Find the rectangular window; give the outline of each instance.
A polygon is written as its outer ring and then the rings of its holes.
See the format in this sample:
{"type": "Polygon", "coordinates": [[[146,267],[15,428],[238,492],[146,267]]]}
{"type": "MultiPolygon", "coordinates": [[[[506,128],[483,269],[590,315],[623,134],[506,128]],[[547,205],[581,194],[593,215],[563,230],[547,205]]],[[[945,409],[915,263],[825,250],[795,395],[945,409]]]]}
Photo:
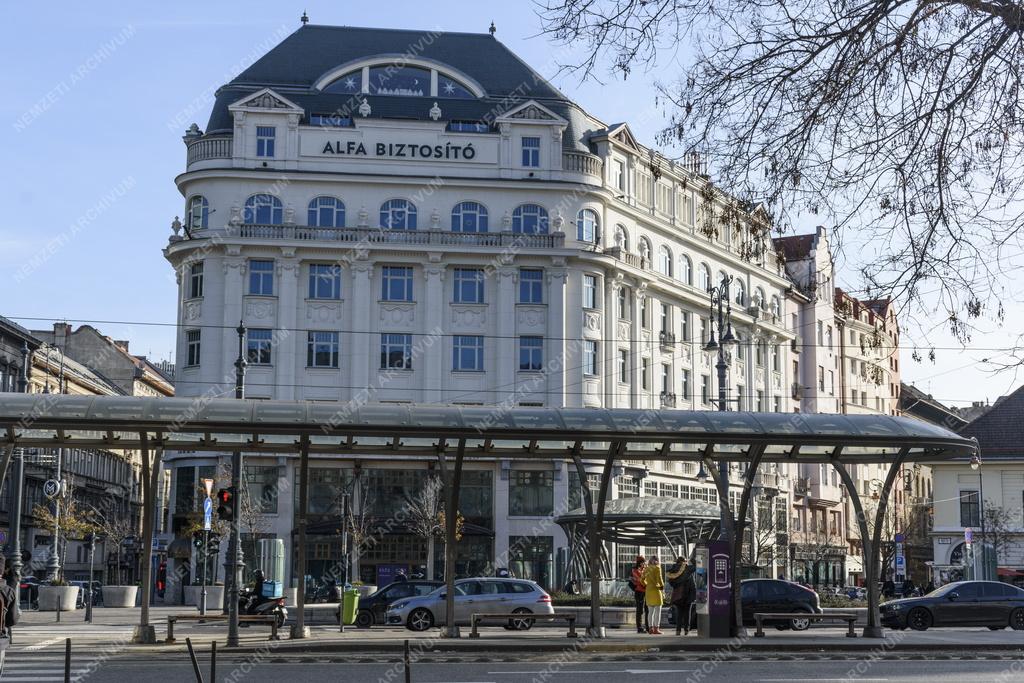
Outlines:
{"type": "Polygon", "coordinates": [[[834,371],[830,370],[828,371],[829,381],[829,394],[833,396],[835,395],[835,375],[834,371]]]}
{"type": "Polygon", "coordinates": [[[454,288],[453,303],[484,303],[484,273],[483,269],[467,268],[454,268],[454,288]]]}
{"type": "Polygon", "coordinates": [[[691,372],[687,369],[683,369],[681,373],[681,381],[680,390],[683,400],[692,401],[691,388],[691,372]]]}
{"type": "Polygon", "coordinates": [[[251,260],[248,262],[249,274],[249,286],[248,293],[251,295],[262,296],[273,296],[274,292],[274,261],[270,260],[251,260]]]}
{"type": "Polygon", "coordinates": [[[256,153],[257,157],[275,157],[275,135],[276,131],[275,127],[269,126],[257,126],[257,148],[256,153]]]}
{"type": "Polygon", "coordinates": [[[764,403],[765,399],[764,390],[756,390],[756,412],[765,412],[765,407],[764,403]]]}
{"type": "Polygon", "coordinates": [[[248,465],[244,467],[245,473],[244,491],[248,497],[248,508],[254,512],[268,514],[276,514],[278,510],[279,475],[277,466],[248,465]]]}
{"type": "Polygon", "coordinates": [[[382,271],[382,292],[381,299],[385,301],[413,301],[413,280],[411,267],[397,266],[383,266],[382,271]]]}
{"type": "Polygon", "coordinates": [[[782,412],[782,404],[780,396],[773,396],[773,411],[777,413],[782,412]]]}
{"type": "Polygon", "coordinates": [[[541,371],[543,368],[543,338],[538,336],[524,336],[520,338],[519,351],[519,367],[520,371],[541,371]]]}
{"type": "Polygon", "coordinates": [[[669,334],[671,333],[671,306],[666,303],[662,303],[660,307],[660,330],[662,333],[669,334]]]}
{"type": "Polygon", "coordinates": [[[701,403],[706,406],[710,404],[710,375],[701,375],[701,403]]]}
{"type": "Polygon", "coordinates": [[[818,321],[816,326],[817,332],[817,343],[819,347],[824,347],[824,326],[822,321],[818,321]]]}
{"type": "Polygon", "coordinates": [[[691,314],[687,311],[681,311],[680,315],[681,325],[681,342],[686,343],[690,342],[691,327],[690,323],[691,319],[691,314]]]}
{"type": "Polygon", "coordinates": [[[484,338],[480,336],[455,335],[453,339],[453,371],[484,371],[483,348],[484,338]]]}
{"type": "Polygon", "coordinates": [[[818,366],[818,389],[821,393],[825,391],[825,371],[823,366],[818,366]]]}
{"type": "Polygon", "coordinates": [[[597,278],[593,275],[583,275],[583,307],[587,309],[597,309],[597,278]]]}
{"type": "Polygon", "coordinates": [[[644,391],[649,389],[649,360],[646,358],[641,358],[641,387],[644,391]]]}
{"type": "Polygon", "coordinates": [[[978,491],[970,490],[961,490],[959,495],[960,501],[960,526],[965,528],[970,527],[980,527],[980,500],[978,491]]]}
{"type": "Polygon", "coordinates": [[[309,286],[308,299],[322,299],[337,300],[341,298],[341,267],[333,264],[311,264],[309,268],[309,286]]]}
{"type": "Polygon", "coordinates": [[[538,269],[531,269],[521,268],[519,271],[519,303],[524,304],[539,304],[543,303],[543,271],[538,269]]]}
{"type": "Polygon", "coordinates": [[[706,344],[708,340],[708,320],[702,317],[699,320],[700,342],[702,346],[706,344]]]}
{"type": "Polygon", "coordinates": [[[412,369],[412,334],[396,334],[386,333],[381,335],[381,356],[380,365],[381,369],[393,368],[398,369],[412,369]]]}
{"type": "Polygon", "coordinates": [[[737,385],[737,397],[736,395],[737,410],[745,410],[746,402],[744,393],[746,388],[742,385],[737,385]]]}
{"type": "Polygon", "coordinates": [[[187,366],[197,366],[200,364],[201,344],[201,330],[186,330],[187,356],[187,366]]]}
{"type": "Polygon", "coordinates": [[[629,364],[629,351],[624,349],[619,349],[619,381],[624,384],[628,384],[629,380],[628,370],[629,364]]]}
{"type": "Polygon", "coordinates": [[[203,296],[204,274],[204,265],[202,261],[191,265],[190,270],[189,298],[199,298],[203,296]]]}
{"type": "Polygon", "coordinates": [[[781,372],[780,356],[781,358],[780,350],[778,345],[773,345],[771,348],[771,360],[772,368],[774,372],[781,372]]]}
{"type": "Polygon", "coordinates": [[[618,316],[620,319],[627,320],[629,319],[629,307],[630,289],[627,287],[623,286],[618,288],[618,316]]]}
{"type": "Polygon", "coordinates": [[[625,193],[626,189],[626,176],[624,163],[620,160],[615,160],[614,171],[614,177],[613,181],[617,189],[621,192],[625,193]]]}
{"type": "Polygon", "coordinates": [[[662,364],[661,379],[661,392],[665,394],[671,393],[671,366],[667,364],[662,364]]]}
{"type": "Polygon", "coordinates": [[[597,376],[598,372],[598,342],[590,340],[585,340],[583,352],[583,374],[586,376],[597,376]]]}
{"type": "Polygon", "coordinates": [[[640,311],[641,315],[641,327],[645,329],[649,329],[649,300],[646,296],[641,299],[641,307],[640,311]]]}
{"type": "Polygon", "coordinates": [[[632,498],[639,497],[640,486],[638,478],[631,476],[621,476],[616,478],[616,483],[618,490],[618,498],[632,498]]]}
{"type": "Polygon", "coordinates": [[[540,147],[541,139],[538,137],[523,137],[521,141],[522,145],[522,166],[527,167],[536,168],[540,166],[540,147]]]}
{"type": "Polygon", "coordinates": [[[339,332],[319,332],[309,331],[307,339],[307,366],[314,368],[337,368],[339,359],[339,332]]]}
{"type": "Polygon", "coordinates": [[[509,492],[509,516],[537,516],[548,515],[553,512],[553,493],[554,483],[553,472],[549,470],[532,471],[514,470],[510,473],[509,492]]]}
{"type": "Polygon", "coordinates": [[[272,361],[272,329],[255,329],[249,328],[246,333],[247,347],[247,363],[254,365],[270,365],[272,361]]]}

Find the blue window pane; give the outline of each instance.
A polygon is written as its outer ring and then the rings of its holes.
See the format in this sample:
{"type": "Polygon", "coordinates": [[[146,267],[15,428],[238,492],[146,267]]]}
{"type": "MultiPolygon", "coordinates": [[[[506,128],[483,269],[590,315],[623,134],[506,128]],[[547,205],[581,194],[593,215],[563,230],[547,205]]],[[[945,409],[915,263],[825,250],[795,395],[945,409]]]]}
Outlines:
{"type": "Polygon", "coordinates": [[[328,93],[355,94],[361,92],[362,82],[362,70],[357,70],[348,73],[342,76],[328,85],[323,92],[328,93]]]}
{"type": "Polygon", "coordinates": [[[405,267],[385,266],[382,271],[382,300],[389,301],[413,301],[412,267],[405,267]]]}
{"type": "Polygon", "coordinates": [[[246,200],[243,212],[243,222],[247,224],[270,225],[280,225],[283,221],[283,204],[276,196],[265,194],[258,194],[250,197],[246,200]]]}
{"type": "Polygon", "coordinates": [[[452,213],[451,230],[457,232],[487,232],[488,228],[488,214],[486,208],[482,205],[476,202],[462,202],[454,208],[452,213]]]}
{"type": "Polygon", "coordinates": [[[259,296],[273,296],[274,261],[252,260],[248,263],[249,269],[249,294],[259,296]]]}
{"type": "Polygon", "coordinates": [[[310,268],[309,287],[309,299],[341,299],[341,270],[339,266],[328,264],[312,264],[310,268]]]}
{"type": "Polygon", "coordinates": [[[548,234],[548,215],[546,210],[542,207],[532,204],[525,204],[516,208],[513,213],[513,232],[523,234],[548,234]]]}
{"type": "Polygon", "coordinates": [[[484,303],[484,272],[479,269],[472,269],[456,268],[454,274],[454,303],[484,303]]]}
{"type": "Polygon", "coordinates": [[[333,197],[317,197],[310,202],[308,210],[308,225],[320,227],[345,227],[345,208],[343,202],[333,197]]]}
{"type": "Polygon", "coordinates": [[[275,131],[274,127],[257,126],[257,157],[274,157],[275,131]]]}
{"type": "Polygon", "coordinates": [[[430,95],[430,70],[413,67],[397,67],[393,65],[371,67],[369,71],[369,93],[380,95],[414,96],[421,97],[430,95]]]}
{"type": "Polygon", "coordinates": [[[449,98],[470,99],[474,97],[472,93],[467,88],[457,81],[444,75],[439,73],[438,76],[438,97],[449,98]]]}
{"type": "Polygon", "coordinates": [[[519,303],[528,304],[539,304],[543,302],[543,271],[538,269],[520,269],[519,274],[520,278],[519,299],[519,303]]]}
{"type": "Polygon", "coordinates": [[[540,167],[540,137],[522,137],[522,165],[525,167],[540,167]]]}

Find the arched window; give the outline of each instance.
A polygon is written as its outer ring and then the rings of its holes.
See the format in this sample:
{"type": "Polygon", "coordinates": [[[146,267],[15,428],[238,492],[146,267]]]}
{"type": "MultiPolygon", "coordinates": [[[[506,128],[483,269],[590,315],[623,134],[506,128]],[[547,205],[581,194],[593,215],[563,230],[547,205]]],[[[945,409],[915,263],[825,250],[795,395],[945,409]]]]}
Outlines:
{"type": "Polygon", "coordinates": [[[673,257],[670,249],[666,246],[663,245],[659,247],[658,271],[662,274],[671,277],[672,275],[673,257]]]}
{"type": "Polygon", "coordinates": [[[577,219],[577,240],[589,243],[597,243],[599,239],[599,234],[598,230],[599,226],[597,214],[593,210],[587,209],[583,209],[578,212],[577,219]]]}
{"type": "Polygon", "coordinates": [[[710,267],[705,263],[700,263],[698,270],[698,287],[705,292],[710,291],[711,287],[711,274],[710,267]]]}
{"type": "Polygon", "coordinates": [[[382,227],[390,229],[403,230],[415,230],[417,226],[416,223],[416,206],[411,202],[404,199],[393,199],[382,204],[380,211],[380,222],[382,227]]]}
{"type": "Polygon", "coordinates": [[[454,232],[479,233],[488,231],[488,213],[486,208],[479,202],[467,201],[456,204],[451,215],[451,230],[454,232]]]}
{"type": "Polygon", "coordinates": [[[735,279],[732,284],[734,288],[733,295],[735,304],[740,307],[746,307],[746,295],[745,288],[741,280],[735,279]]]}
{"type": "Polygon", "coordinates": [[[325,196],[313,198],[308,207],[308,225],[319,227],[345,227],[345,207],[343,202],[333,197],[325,196]]]}
{"type": "Polygon", "coordinates": [[[513,213],[513,232],[521,234],[548,234],[548,213],[543,207],[533,204],[524,204],[516,208],[513,213]]]}
{"type": "Polygon", "coordinates": [[[628,232],[625,227],[618,223],[615,228],[615,232],[614,237],[616,246],[620,248],[625,252],[629,252],[629,239],[628,232]]]}
{"type": "Polygon", "coordinates": [[[782,313],[780,300],[778,296],[772,296],[770,306],[770,311],[776,320],[782,319],[781,318],[782,313]]]}
{"type": "Polygon", "coordinates": [[[204,196],[197,195],[191,198],[189,205],[189,216],[188,225],[190,229],[198,230],[207,228],[208,214],[208,203],[204,196]]]}
{"type": "Polygon", "coordinates": [[[267,194],[257,194],[249,197],[245,202],[243,216],[243,222],[247,224],[270,225],[279,225],[283,223],[283,205],[277,197],[267,194]]]}
{"type": "Polygon", "coordinates": [[[680,258],[680,268],[678,277],[684,284],[691,285],[693,284],[692,262],[688,256],[683,253],[680,258]]]}

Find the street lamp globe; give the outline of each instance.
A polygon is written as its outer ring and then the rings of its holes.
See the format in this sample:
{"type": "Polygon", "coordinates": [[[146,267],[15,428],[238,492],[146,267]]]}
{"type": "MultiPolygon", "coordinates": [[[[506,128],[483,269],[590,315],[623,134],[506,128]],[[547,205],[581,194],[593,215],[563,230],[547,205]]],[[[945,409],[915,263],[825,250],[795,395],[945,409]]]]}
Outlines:
{"type": "Polygon", "coordinates": [[[970,461],[970,466],[972,470],[976,471],[980,468],[981,462],[979,457],[977,454],[973,454],[970,461]]]}
{"type": "Polygon", "coordinates": [[[699,470],[696,476],[697,481],[701,483],[706,483],[708,479],[708,475],[704,467],[704,464],[702,460],[699,467],[699,470]]]}

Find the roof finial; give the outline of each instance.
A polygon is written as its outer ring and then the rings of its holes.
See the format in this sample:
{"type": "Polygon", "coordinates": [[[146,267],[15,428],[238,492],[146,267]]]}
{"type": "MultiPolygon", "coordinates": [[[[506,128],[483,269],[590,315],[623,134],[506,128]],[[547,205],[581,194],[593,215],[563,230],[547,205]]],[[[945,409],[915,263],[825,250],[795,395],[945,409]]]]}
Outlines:
{"type": "Polygon", "coordinates": [[[495,35],[496,31],[496,27],[493,21],[492,21],[488,30],[490,35],[493,37],[495,35]]]}
{"type": "Polygon", "coordinates": [[[300,19],[301,23],[304,25],[308,23],[309,22],[309,18],[305,10],[304,11],[300,19]]]}

